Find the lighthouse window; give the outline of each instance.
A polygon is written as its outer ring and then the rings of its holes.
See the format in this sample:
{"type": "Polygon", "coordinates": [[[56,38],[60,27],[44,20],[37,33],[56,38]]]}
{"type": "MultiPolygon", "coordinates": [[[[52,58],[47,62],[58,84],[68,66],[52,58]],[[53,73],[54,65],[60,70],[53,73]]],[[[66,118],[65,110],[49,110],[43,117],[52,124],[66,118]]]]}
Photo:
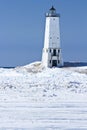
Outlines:
{"type": "Polygon", "coordinates": [[[50,48],[50,52],[51,54],[51,50],[50,48]]]}
{"type": "Polygon", "coordinates": [[[51,61],[50,59],[50,63],[51,65],[51,61]]]}
{"type": "Polygon", "coordinates": [[[53,56],[56,56],[56,49],[54,49],[53,52],[53,56]]]}
{"type": "Polygon", "coordinates": [[[60,53],[60,50],[58,50],[58,53],[60,53]]]}

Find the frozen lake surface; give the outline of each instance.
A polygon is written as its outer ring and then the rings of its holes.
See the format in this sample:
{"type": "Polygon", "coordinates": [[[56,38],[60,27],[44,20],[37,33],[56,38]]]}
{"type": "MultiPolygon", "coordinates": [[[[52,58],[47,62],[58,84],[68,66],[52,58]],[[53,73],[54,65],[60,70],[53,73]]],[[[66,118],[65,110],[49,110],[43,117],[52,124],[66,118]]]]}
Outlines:
{"type": "Polygon", "coordinates": [[[26,66],[9,69],[0,68],[0,130],[87,130],[87,66],[81,67],[75,67],[55,68],[51,68],[53,69],[47,68],[47,69],[42,66],[40,62],[36,62],[26,66]]]}
{"type": "Polygon", "coordinates": [[[37,103],[19,102],[4,102],[0,103],[0,130],[87,130],[87,102],[68,102],[50,103],[37,103]]]}

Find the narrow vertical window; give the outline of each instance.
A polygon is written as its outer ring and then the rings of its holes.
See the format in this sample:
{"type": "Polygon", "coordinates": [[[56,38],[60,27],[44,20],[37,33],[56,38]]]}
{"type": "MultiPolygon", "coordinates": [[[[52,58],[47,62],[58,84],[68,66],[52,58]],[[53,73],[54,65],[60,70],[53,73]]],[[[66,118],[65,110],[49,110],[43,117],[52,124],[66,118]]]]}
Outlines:
{"type": "Polygon", "coordinates": [[[56,49],[54,49],[53,52],[53,56],[56,56],[56,49]]]}
{"type": "Polygon", "coordinates": [[[58,50],[58,53],[60,53],[60,50],[58,50]]]}

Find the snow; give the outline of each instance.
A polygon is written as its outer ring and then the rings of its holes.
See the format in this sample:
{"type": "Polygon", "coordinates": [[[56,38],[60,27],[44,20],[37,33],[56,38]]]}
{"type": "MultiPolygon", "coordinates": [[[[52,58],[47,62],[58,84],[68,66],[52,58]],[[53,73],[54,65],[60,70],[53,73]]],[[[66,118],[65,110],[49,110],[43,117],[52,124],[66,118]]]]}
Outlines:
{"type": "Polygon", "coordinates": [[[36,62],[25,66],[17,67],[13,69],[8,69],[0,68],[0,130],[87,130],[87,66],[83,67],[74,67],[52,68],[44,68],[44,67],[40,62],[36,62]]]}

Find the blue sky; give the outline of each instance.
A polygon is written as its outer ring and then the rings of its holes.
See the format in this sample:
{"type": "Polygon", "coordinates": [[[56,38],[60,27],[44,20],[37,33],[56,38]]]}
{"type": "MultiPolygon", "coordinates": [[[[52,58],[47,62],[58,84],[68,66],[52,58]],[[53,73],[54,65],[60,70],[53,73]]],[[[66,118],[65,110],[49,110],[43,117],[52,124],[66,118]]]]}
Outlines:
{"type": "Polygon", "coordinates": [[[42,50],[44,43],[44,38],[45,18],[45,13],[48,12],[49,8],[53,5],[54,5],[57,11],[61,16],[60,20],[61,40],[61,44],[63,56],[64,61],[76,61],[87,62],[87,0],[36,0],[0,0],[0,66],[16,66],[25,65],[35,61],[40,61],[41,59],[42,54],[42,50]]]}

